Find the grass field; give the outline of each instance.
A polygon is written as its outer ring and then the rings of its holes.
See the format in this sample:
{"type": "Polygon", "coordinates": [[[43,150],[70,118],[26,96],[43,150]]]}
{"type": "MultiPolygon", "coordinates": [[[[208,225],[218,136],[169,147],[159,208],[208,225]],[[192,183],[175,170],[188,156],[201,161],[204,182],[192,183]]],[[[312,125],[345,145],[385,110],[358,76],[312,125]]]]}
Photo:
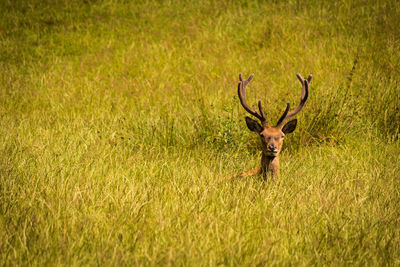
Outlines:
{"type": "Polygon", "coordinates": [[[363,0],[351,1],[110,1],[0,0],[0,172],[0,265],[168,265],[172,266],[259,265],[357,265],[400,266],[400,1],[363,0]],[[245,113],[236,95],[238,74],[256,74],[249,87],[248,102],[254,105],[261,98],[270,120],[276,122],[288,101],[297,106],[301,88],[295,76],[297,72],[314,76],[307,105],[297,117],[299,121],[296,131],[287,137],[281,159],[281,183],[253,178],[231,181],[223,180],[227,176],[255,168],[259,165],[260,152],[258,137],[247,129],[244,120],[245,113]]]}

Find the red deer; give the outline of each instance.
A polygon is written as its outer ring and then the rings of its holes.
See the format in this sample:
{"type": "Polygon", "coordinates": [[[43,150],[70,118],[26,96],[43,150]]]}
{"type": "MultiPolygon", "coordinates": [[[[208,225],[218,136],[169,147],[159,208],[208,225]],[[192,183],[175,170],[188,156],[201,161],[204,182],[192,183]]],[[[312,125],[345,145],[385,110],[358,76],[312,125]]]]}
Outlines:
{"type": "Polygon", "coordinates": [[[307,101],[309,93],[308,89],[312,79],[312,74],[306,80],[299,74],[296,75],[302,85],[302,87],[300,103],[297,108],[289,112],[290,106],[288,102],[286,109],[275,126],[271,126],[268,122],[261,104],[261,101],[258,102],[259,113],[251,108],[246,102],[246,88],[255,75],[251,74],[249,78],[244,81],[241,74],[239,76],[238,93],[239,99],[241,104],[246,111],[258,119],[261,123],[261,125],[255,120],[246,116],[245,119],[248,129],[260,135],[262,146],[261,168],[236,175],[234,177],[240,177],[252,175],[261,175],[265,180],[269,175],[280,181],[280,164],[279,157],[285,136],[295,130],[297,123],[297,119],[294,119],[288,122],[287,121],[301,111],[307,101]]]}

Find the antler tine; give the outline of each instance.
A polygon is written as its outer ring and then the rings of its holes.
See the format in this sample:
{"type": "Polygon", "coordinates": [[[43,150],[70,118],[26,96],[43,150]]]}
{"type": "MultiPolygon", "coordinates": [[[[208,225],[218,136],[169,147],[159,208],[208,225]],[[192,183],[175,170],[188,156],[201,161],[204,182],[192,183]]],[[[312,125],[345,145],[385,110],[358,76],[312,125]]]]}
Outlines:
{"type": "Polygon", "coordinates": [[[285,118],[290,108],[290,103],[287,103],[287,106],[283,114],[280,118],[277,123],[277,125],[280,125],[285,118]]]}
{"type": "Polygon", "coordinates": [[[265,119],[263,120],[266,121],[266,117],[264,111],[262,107],[261,100],[259,100],[258,105],[258,106],[260,113],[261,117],[265,119]]]}
{"type": "Polygon", "coordinates": [[[258,106],[260,113],[261,114],[259,114],[249,106],[246,102],[246,87],[251,80],[253,79],[254,75],[255,74],[251,74],[248,79],[244,80],[243,81],[242,74],[239,74],[239,78],[238,91],[239,101],[240,99],[241,104],[246,111],[257,118],[263,123],[267,123],[266,117],[261,105],[261,101],[258,102],[258,106]]]}
{"type": "Polygon", "coordinates": [[[306,79],[304,79],[299,73],[296,75],[302,85],[301,97],[299,105],[293,111],[289,112],[288,111],[289,104],[287,107],[284,113],[281,117],[278,122],[277,127],[282,127],[284,123],[285,122],[289,119],[296,115],[301,111],[305,104],[308,98],[309,92],[308,93],[309,85],[312,80],[312,75],[311,75],[306,79]]]}

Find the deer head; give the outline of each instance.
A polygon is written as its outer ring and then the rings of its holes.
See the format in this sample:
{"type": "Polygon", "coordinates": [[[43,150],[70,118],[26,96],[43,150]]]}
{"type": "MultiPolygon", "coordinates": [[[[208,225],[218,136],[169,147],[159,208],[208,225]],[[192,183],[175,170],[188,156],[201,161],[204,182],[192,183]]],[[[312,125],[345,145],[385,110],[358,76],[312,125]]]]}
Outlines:
{"type": "MultiPolygon", "coordinates": [[[[255,74],[251,74],[249,78],[244,81],[241,74],[239,75],[238,94],[241,104],[246,111],[258,119],[260,123],[249,117],[245,118],[248,129],[260,135],[262,146],[262,154],[264,158],[269,158],[269,160],[262,160],[262,164],[269,164],[269,162],[273,162],[273,159],[279,157],[284,139],[286,134],[292,133],[295,129],[297,124],[297,118],[290,121],[287,121],[300,112],[304,106],[308,98],[308,87],[312,80],[312,74],[306,80],[299,74],[296,75],[302,85],[300,104],[293,110],[289,112],[290,104],[287,102],[287,107],[275,126],[270,125],[267,120],[265,113],[262,107],[261,101],[258,102],[258,112],[252,109],[246,102],[246,87],[253,78],[255,74]]],[[[279,177],[279,160],[280,159],[275,160],[278,165],[271,168],[268,166],[261,166],[261,170],[270,170],[279,177]]]]}

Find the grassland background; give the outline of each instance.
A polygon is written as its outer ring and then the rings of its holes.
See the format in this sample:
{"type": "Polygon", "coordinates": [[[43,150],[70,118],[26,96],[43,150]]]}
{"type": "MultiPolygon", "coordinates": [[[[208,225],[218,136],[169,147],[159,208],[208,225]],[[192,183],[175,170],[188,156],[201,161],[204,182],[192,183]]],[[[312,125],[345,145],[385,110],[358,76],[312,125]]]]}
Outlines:
{"type": "Polygon", "coordinates": [[[87,265],[312,265],[400,265],[400,113],[400,3],[396,1],[108,1],[20,1],[2,0],[0,4],[0,171],[0,265],[87,265]],[[299,117],[298,129],[287,138],[281,161],[282,180],[280,184],[255,178],[221,183],[225,176],[257,167],[260,157],[257,137],[247,130],[243,118],[245,114],[235,96],[239,72],[256,75],[248,90],[248,103],[262,99],[270,120],[275,123],[288,101],[297,105],[300,89],[295,73],[314,74],[309,101],[299,117]]]}

